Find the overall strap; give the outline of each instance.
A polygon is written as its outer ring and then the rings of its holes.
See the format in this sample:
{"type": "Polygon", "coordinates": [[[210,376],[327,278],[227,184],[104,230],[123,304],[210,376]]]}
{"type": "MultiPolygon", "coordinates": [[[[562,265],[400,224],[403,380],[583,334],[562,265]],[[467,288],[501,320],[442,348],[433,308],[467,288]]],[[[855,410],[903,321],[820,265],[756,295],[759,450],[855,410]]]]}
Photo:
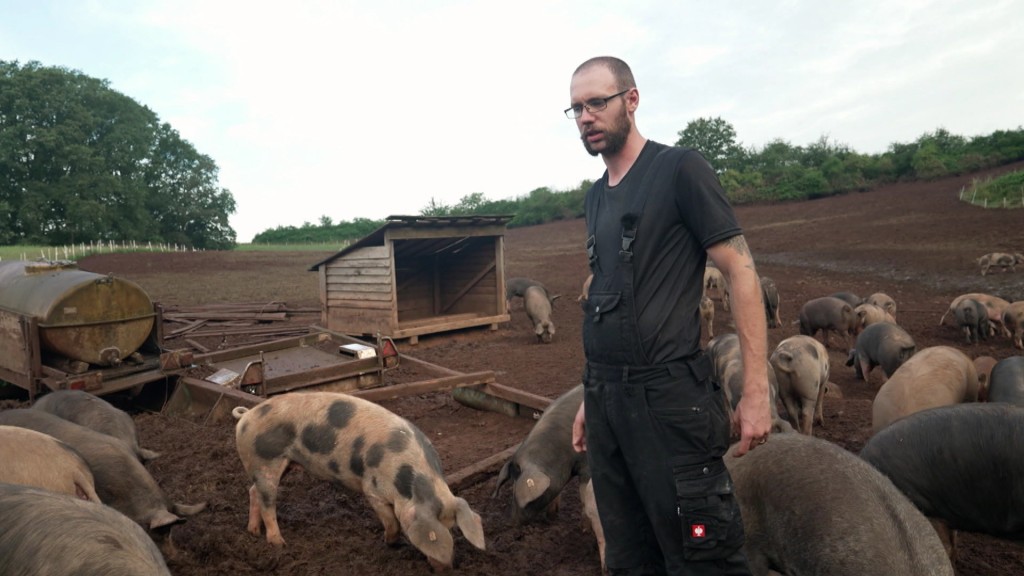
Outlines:
{"type": "Polygon", "coordinates": [[[642,214],[656,175],[665,165],[664,163],[653,170],[650,169],[656,159],[660,159],[674,148],[665,146],[655,154],[651,154],[641,159],[631,168],[631,172],[636,170],[643,175],[633,195],[628,209],[621,219],[622,226],[621,239],[621,248],[619,252],[620,262],[630,263],[633,257],[632,246],[636,238],[636,234],[642,214]]]}

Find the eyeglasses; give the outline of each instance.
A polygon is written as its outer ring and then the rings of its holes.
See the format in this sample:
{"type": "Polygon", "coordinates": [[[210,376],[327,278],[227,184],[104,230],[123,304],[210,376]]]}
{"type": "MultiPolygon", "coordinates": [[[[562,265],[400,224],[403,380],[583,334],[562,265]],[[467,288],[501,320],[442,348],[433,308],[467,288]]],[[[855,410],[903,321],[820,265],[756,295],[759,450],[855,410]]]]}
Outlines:
{"type": "Polygon", "coordinates": [[[620,96],[629,92],[632,88],[627,89],[615,94],[602,98],[593,98],[581,104],[576,104],[564,110],[566,117],[570,119],[577,119],[582,116],[584,108],[591,113],[595,113],[606,109],[609,101],[614,98],[620,96]]]}

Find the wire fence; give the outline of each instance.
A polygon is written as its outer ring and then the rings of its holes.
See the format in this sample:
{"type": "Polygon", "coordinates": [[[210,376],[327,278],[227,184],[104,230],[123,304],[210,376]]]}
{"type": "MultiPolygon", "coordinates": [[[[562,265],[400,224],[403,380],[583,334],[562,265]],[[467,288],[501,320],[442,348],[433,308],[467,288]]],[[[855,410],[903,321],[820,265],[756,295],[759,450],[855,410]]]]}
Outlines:
{"type": "Polygon", "coordinates": [[[977,198],[978,190],[975,186],[969,191],[965,185],[959,192],[959,200],[977,206],[985,208],[1024,208],[1024,189],[1021,190],[1021,195],[1019,199],[1012,199],[1008,197],[1004,197],[1000,200],[991,201],[986,195],[981,198],[977,198]],[[966,198],[969,194],[970,198],[966,198]]]}
{"type": "Polygon", "coordinates": [[[191,252],[202,251],[183,245],[146,242],[142,243],[132,241],[118,242],[107,242],[100,241],[94,242],[48,247],[10,247],[6,249],[0,249],[0,260],[4,260],[5,254],[8,259],[17,258],[24,261],[35,259],[48,261],[73,260],[96,254],[122,252],[191,252]]]}

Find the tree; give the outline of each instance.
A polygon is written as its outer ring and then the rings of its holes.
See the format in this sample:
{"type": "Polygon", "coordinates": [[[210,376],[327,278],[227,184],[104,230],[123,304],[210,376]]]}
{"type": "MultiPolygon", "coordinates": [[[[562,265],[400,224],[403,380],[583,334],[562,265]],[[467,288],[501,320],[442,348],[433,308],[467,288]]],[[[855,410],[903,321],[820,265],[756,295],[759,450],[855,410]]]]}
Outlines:
{"type": "Polygon", "coordinates": [[[199,248],[231,248],[236,238],[226,219],[236,208],[230,192],[217,186],[217,167],[211,158],[200,154],[148,108],[109,87],[108,83],[65,68],[0,61],[0,208],[0,242],[56,245],[92,241],[139,241],[172,242],[199,248]]]}
{"type": "Polygon", "coordinates": [[[736,132],[732,125],[719,117],[713,118],[699,118],[688,123],[685,129],[678,132],[679,138],[675,146],[692,148],[700,151],[719,174],[734,167],[729,161],[740,154],[743,150],[736,142],[736,132]]]}

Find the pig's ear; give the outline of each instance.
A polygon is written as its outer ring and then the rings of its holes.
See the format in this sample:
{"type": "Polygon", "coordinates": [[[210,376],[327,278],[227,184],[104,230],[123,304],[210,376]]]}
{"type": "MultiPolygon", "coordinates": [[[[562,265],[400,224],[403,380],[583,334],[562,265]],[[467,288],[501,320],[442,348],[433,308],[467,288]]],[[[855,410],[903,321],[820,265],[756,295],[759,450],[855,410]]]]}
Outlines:
{"type": "Polygon", "coordinates": [[[510,458],[504,465],[500,471],[497,479],[495,488],[491,498],[494,498],[498,496],[499,490],[509,479],[510,475],[510,469],[512,465],[512,461],[510,458]]]}
{"type": "Polygon", "coordinates": [[[477,548],[481,550],[485,550],[485,542],[482,525],[482,521],[479,515],[472,510],[467,501],[462,498],[456,498],[456,523],[460,530],[469,542],[477,548]]]}
{"type": "Polygon", "coordinates": [[[406,535],[414,546],[431,559],[446,567],[450,567],[452,563],[454,543],[450,531],[436,518],[424,513],[417,508],[413,515],[413,519],[405,529],[406,535]]]}
{"type": "Polygon", "coordinates": [[[541,471],[534,465],[523,465],[520,476],[516,481],[514,488],[516,502],[518,507],[523,508],[531,502],[539,498],[547,491],[551,484],[551,480],[549,476],[541,471]]]}
{"type": "Polygon", "coordinates": [[[149,529],[154,530],[180,522],[185,520],[165,509],[160,509],[149,519],[149,529]]]}
{"type": "Polygon", "coordinates": [[[183,516],[192,516],[206,509],[207,505],[206,501],[198,504],[190,505],[175,503],[171,506],[174,513],[183,516]]]}

